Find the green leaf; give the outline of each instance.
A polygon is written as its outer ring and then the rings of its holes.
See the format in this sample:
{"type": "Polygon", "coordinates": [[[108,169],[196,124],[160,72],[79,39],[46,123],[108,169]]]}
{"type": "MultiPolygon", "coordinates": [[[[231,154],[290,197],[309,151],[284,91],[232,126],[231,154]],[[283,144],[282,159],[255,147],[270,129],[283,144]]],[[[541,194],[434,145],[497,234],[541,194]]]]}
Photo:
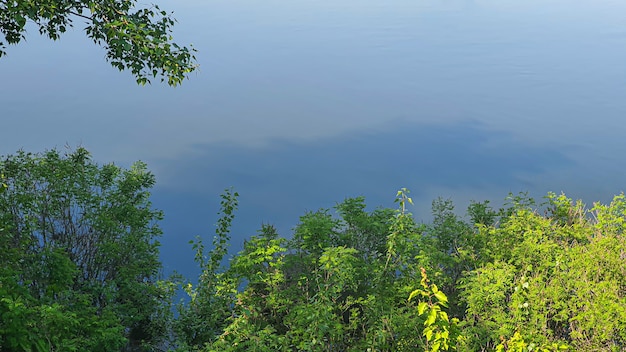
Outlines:
{"type": "Polygon", "coordinates": [[[420,302],[418,305],[418,315],[420,315],[420,316],[425,312],[428,307],[428,304],[425,302],[420,302]]]}
{"type": "Polygon", "coordinates": [[[434,295],[437,299],[439,302],[444,303],[444,304],[448,302],[448,299],[446,295],[441,291],[438,291],[434,293],[434,295]]]}
{"type": "Polygon", "coordinates": [[[444,322],[449,322],[449,318],[447,313],[444,311],[440,311],[439,314],[440,319],[446,321],[444,322]]]}
{"type": "Polygon", "coordinates": [[[430,351],[433,352],[438,352],[441,346],[441,342],[440,341],[436,341],[436,343],[435,341],[431,347],[430,351]]]}
{"type": "Polygon", "coordinates": [[[437,316],[437,309],[434,308],[436,307],[432,307],[426,320],[424,324],[426,325],[424,326],[429,326],[434,324],[436,320],[437,316]]]}
{"type": "Polygon", "coordinates": [[[433,335],[433,330],[430,328],[426,328],[423,333],[427,340],[428,341],[432,341],[433,335]]]}

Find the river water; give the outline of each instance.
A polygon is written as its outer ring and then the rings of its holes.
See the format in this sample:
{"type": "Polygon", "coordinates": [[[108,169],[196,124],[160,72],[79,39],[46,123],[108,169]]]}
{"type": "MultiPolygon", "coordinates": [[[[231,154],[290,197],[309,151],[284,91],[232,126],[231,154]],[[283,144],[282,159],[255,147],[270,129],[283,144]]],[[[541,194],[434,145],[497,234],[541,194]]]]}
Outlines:
{"type": "Polygon", "coordinates": [[[587,202],[606,201],[623,190],[626,165],[626,2],[615,0],[491,0],[305,1],[194,0],[159,4],[161,8],[173,11],[178,20],[174,37],[182,44],[193,42],[202,69],[176,90],[159,84],[138,88],[130,74],[117,72],[104,61],[104,52],[80,34],[81,23],[58,42],[47,41],[31,29],[26,42],[10,48],[8,56],[0,59],[0,152],[5,155],[20,148],[35,151],[67,145],[87,147],[98,161],[125,165],[144,159],[159,178],[154,193],[154,204],[165,211],[163,258],[168,268],[186,272],[192,267],[189,240],[198,234],[210,238],[221,190],[232,185],[240,194],[240,208],[233,233],[234,249],[264,223],[274,223],[285,236],[305,211],[331,207],[346,197],[364,195],[372,206],[391,206],[397,188],[411,188],[416,205],[412,210],[419,220],[428,221],[430,201],[439,196],[452,198],[462,210],[470,199],[500,201],[510,192],[526,191],[539,198],[549,191],[562,192],[587,202]]]}

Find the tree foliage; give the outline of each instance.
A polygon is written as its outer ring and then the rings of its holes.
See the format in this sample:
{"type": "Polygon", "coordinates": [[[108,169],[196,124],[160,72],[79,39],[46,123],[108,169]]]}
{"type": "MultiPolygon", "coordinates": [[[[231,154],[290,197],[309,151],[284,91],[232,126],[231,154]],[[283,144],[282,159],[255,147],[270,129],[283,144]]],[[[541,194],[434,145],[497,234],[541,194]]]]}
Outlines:
{"type": "MultiPolygon", "coordinates": [[[[192,300],[181,312],[181,319],[188,325],[209,321],[214,312],[220,311],[221,326],[199,340],[186,342],[184,350],[209,351],[353,351],[375,350],[382,351],[448,350],[456,347],[458,334],[455,321],[448,320],[444,310],[447,300],[444,293],[427,284],[426,272],[418,268],[419,260],[413,257],[420,252],[424,228],[416,224],[406,210],[379,209],[367,212],[363,197],[347,199],[335,207],[338,217],[332,216],[329,209],[310,212],[301,217],[291,239],[281,238],[272,226],[265,224],[257,235],[244,242],[243,250],[233,257],[227,267],[217,271],[215,267],[205,266],[199,281],[199,287],[206,287],[204,277],[214,278],[212,285],[217,288],[210,291],[197,290],[192,292],[192,300]],[[435,320],[418,309],[423,299],[409,300],[412,291],[422,284],[430,308],[439,312],[435,320]],[[210,308],[201,316],[190,314],[197,302],[203,302],[210,308]],[[426,331],[435,331],[438,340],[431,341],[431,333],[426,331]],[[436,303],[430,300],[431,294],[442,301],[436,303]]],[[[402,209],[409,198],[401,191],[399,201],[402,209]]],[[[222,236],[218,232],[217,243],[222,236]]]]}
{"type": "Polygon", "coordinates": [[[56,40],[79,20],[85,22],[85,34],[96,43],[105,48],[107,60],[115,67],[121,70],[130,70],[139,84],[149,83],[151,77],[166,81],[170,85],[175,86],[181,83],[189,73],[195,70],[196,66],[192,48],[182,47],[172,41],[171,30],[175,21],[170,14],[155,5],[140,8],[135,0],[99,0],[91,1],[81,0],[77,1],[63,0],[0,0],[0,33],[5,39],[0,38],[0,57],[6,54],[7,44],[17,44],[26,38],[27,22],[32,22],[38,29],[41,34],[56,40]]]}
{"type": "Polygon", "coordinates": [[[563,195],[548,194],[542,216],[539,211],[518,205],[499,226],[482,227],[477,235],[487,237],[486,245],[482,251],[483,264],[467,274],[462,287],[468,308],[465,324],[472,348],[495,348],[501,351],[528,351],[533,350],[552,351],[568,349],[578,351],[610,351],[623,350],[626,345],[624,323],[626,317],[624,256],[626,252],[621,226],[626,218],[624,195],[617,196],[609,206],[597,204],[589,210],[580,201],[574,202],[563,195]]]}
{"type": "Polygon", "coordinates": [[[510,195],[501,209],[493,209],[488,202],[471,202],[465,217],[458,215],[451,200],[436,199],[432,205],[433,221],[428,224],[417,223],[409,211],[412,201],[405,188],[397,193],[397,208],[368,210],[363,197],[345,199],[333,208],[304,213],[290,237],[281,237],[272,225],[262,225],[258,233],[247,239],[238,253],[229,257],[230,231],[238,204],[238,194],[229,188],[223,194],[214,240],[208,249],[200,238],[192,243],[201,272],[197,282],[185,281],[183,286],[190,298],[177,305],[178,317],[171,316],[174,282],[157,280],[160,264],[157,256],[160,212],[151,209],[148,190],[155,180],[140,162],[126,171],[114,165],[94,165],[85,149],[62,155],[55,151],[35,155],[21,152],[0,161],[0,348],[13,351],[133,351],[173,349],[179,351],[535,351],[622,351],[626,349],[626,226],[626,195],[617,195],[609,205],[595,204],[589,209],[580,201],[550,193],[540,205],[525,194],[510,195]]]}
{"type": "Polygon", "coordinates": [[[450,200],[438,199],[433,202],[433,223],[417,224],[406,208],[413,202],[405,189],[397,193],[398,209],[379,209],[367,212],[363,197],[347,199],[335,206],[336,216],[328,209],[308,213],[301,217],[290,239],[280,237],[272,226],[264,225],[258,235],[252,236],[228,266],[210,274],[221,288],[210,297],[222,297],[221,325],[202,340],[185,347],[189,350],[204,351],[503,351],[618,351],[626,348],[625,245],[626,198],[621,194],[609,205],[596,204],[590,209],[561,195],[549,194],[540,206],[525,194],[510,195],[502,209],[493,209],[488,202],[470,202],[466,218],[459,216],[450,200]]]}
{"type": "Polygon", "coordinates": [[[40,351],[82,351],[141,350],[143,345],[159,345],[166,334],[167,298],[172,291],[157,281],[160,267],[157,238],[161,233],[156,221],[162,218],[161,212],[151,209],[148,190],[154,183],[154,177],[141,162],[126,170],[111,164],[100,166],[92,162],[88,152],[81,148],[63,155],[54,150],[41,154],[18,153],[4,158],[0,163],[6,189],[0,194],[0,300],[0,346],[9,350],[40,351]]]}

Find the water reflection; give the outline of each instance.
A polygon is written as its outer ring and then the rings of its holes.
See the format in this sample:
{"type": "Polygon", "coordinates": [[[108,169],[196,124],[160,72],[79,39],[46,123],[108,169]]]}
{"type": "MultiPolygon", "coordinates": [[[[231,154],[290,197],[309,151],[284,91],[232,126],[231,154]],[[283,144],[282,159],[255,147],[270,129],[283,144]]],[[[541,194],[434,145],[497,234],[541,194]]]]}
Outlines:
{"type": "MultiPolygon", "coordinates": [[[[416,214],[420,218],[428,215],[417,213],[427,211],[433,193],[449,186],[460,193],[469,190],[481,192],[479,200],[495,197],[500,200],[507,195],[503,190],[522,191],[535,191],[541,186],[532,182],[548,172],[561,172],[575,164],[560,151],[512,141],[509,133],[490,130],[480,123],[468,122],[457,124],[417,124],[399,120],[379,132],[347,134],[314,142],[275,141],[262,148],[223,144],[196,145],[194,153],[185,158],[162,160],[156,164],[166,165],[169,171],[161,173],[160,184],[154,194],[156,206],[162,208],[166,213],[163,257],[166,262],[179,264],[191,254],[187,241],[197,234],[211,234],[218,202],[217,196],[224,188],[232,186],[241,194],[240,206],[233,234],[233,247],[238,248],[243,239],[254,234],[263,222],[275,224],[286,237],[304,211],[332,206],[346,197],[365,195],[370,206],[391,206],[396,189],[409,187],[418,206],[416,214]]],[[[193,267],[191,260],[182,267],[193,267]]]]}
{"type": "Polygon", "coordinates": [[[166,211],[164,258],[169,265],[191,258],[187,240],[197,234],[209,233],[221,189],[233,185],[242,195],[235,240],[251,235],[262,221],[275,223],[285,234],[304,211],[330,206],[347,196],[365,195],[370,205],[389,205],[397,187],[409,187],[416,199],[418,218],[427,218],[429,201],[440,195],[453,197],[460,205],[470,199],[501,199],[510,191],[528,190],[541,197],[548,189],[590,201],[603,200],[622,190],[626,150],[625,127],[626,105],[626,2],[613,0],[399,0],[387,3],[376,0],[300,1],[194,0],[161,5],[177,16],[176,38],[182,43],[194,42],[202,69],[176,90],[161,86],[137,87],[129,73],[119,73],[104,61],[103,52],[77,32],[69,33],[55,44],[31,31],[28,42],[9,49],[9,55],[0,59],[0,153],[12,153],[20,147],[34,152],[57,146],[81,144],[91,150],[97,160],[127,165],[136,160],[145,160],[158,176],[155,204],[166,211]]]}

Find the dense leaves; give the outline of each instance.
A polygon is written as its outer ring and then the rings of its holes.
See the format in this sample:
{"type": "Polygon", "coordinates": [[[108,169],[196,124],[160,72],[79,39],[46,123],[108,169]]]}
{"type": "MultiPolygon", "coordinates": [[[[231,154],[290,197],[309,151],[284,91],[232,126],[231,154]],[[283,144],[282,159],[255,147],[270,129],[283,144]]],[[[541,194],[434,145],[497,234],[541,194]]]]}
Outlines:
{"type": "MultiPolygon", "coordinates": [[[[422,232],[425,228],[414,223],[410,214],[403,209],[410,198],[400,191],[399,200],[402,210],[379,209],[367,212],[363,197],[346,200],[334,207],[340,217],[334,218],[328,208],[308,213],[301,217],[291,239],[280,238],[272,226],[266,225],[246,242],[242,251],[232,258],[229,266],[222,271],[206,272],[218,268],[205,266],[199,282],[200,287],[206,287],[205,277],[214,278],[210,285],[217,288],[210,291],[196,290],[191,293],[192,301],[181,310],[181,319],[187,322],[215,321],[212,317],[215,312],[221,312],[222,326],[201,340],[186,340],[185,349],[203,351],[363,351],[368,350],[389,351],[442,350],[456,347],[458,335],[457,321],[450,321],[444,311],[447,301],[445,294],[429,284],[426,272],[418,267],[420,253],[425,237],[422,232]],[[408,300],[412,291],[421,285],[424,299],[408,300]],[[209,307],[204,315],[196,315],[195,303],[201,301],[209,307]],[[429,312],[436,311],[435,318],[418,309],[419,303],[428,301],[429,312]]],[[[217,244],[222,235],[218,231],[217,244]]]]}
{"type": "Polygon", "coordinates": [[[157,257],[160,212],[151,209],[147,190],[155,180],[140,162],[127,170],[111,165],[96,166],[83,148],[62,156],[54,150],[37,156],[21,152],[0,162],[0,350],[35,351],[128,351],[135,350],[228,351],[620,351],[626,350],[626,227],[626,196],[618,195],[609,205],[595,204],[590,208],[563,195],[549,194],[540,205],[524,194],[508,196],[504,208],[494,210],[487,201],[469,203],[466,217],[459,216],[450,200],[438,199],[433,202],[433,223],[417,224],[409,210],[412,200],[404,189],[397,192],[397,209],[367,209],[364,197],[346,199],[333,208],[305,213],[289,237],[281,237],[272,225],[262,225],[258,233],[246,240],[238,254],[229,257],[230,231],[238,204],[238,194],[229,188],[223,194],[213,244],[207,249],[200,238],[191,242],[201,271],[197,281],[184,281],[182,286],[190,298],[178,303],[176,319],[171,313],[175,282],[157,280],[160,264],[157,257]]]}
{"type": "Polygon", "coordinates": [[[549,194],[544,216],[526,207],[519,206],[498,226],[482,227],[477,236],[487,236],[487,243],[483,251],[484,264],[467,274],[462,286],[468,307],[465,327],[473,349],[497,347],[501,350],[527,350],[536,349],[549,350],[570,349],[578,351],[624,350],[624,322],[626,318],[625,302],[624,239],[621,233],[621,225],[626,217],[624,195],[617,196],[609,206],[596,205],[588,211],[581,202],[574,202],[562,195],[549,194]]]}
{"type": "Polygon", "coordinates": [[[561,195],[549,194],[540,206],[525,194],[510,195],[502,209],[494,210],[487,202],[472,202],[467,209],[467,220],[457,214],[450,200],[438,199],[433,202],[433,223],[417,224],[406,208],[412,201],[405,189],[398,192],[399,210],[378,209],[368,213],[363,198],[347,199],[335,207],[337,217],[328,208],[304,214],[290,239],[279,237],[271,226],[267,226],[245,243],[242,251],[232,258],[230,265],[213,274],[222,290],[212,297],[221,297],[226,304],[222,308],[223,325],[212,335],[185,348],[200,351],[433,351],[448,350],[471,351],[617,351],[626,349],[626,296],[624,224],[626,219],[626,198],[621,194],[609,205],[596,204],[590,209],[561,195]]]}
{"type": "Polygon", "coordinates": [[[0,33],[5,39],[0,38],[0,57],[6,54],[6,44],[16,44],[25,39],[27,21],[34,23],[41,34],[55,40],[75,24],[76,20],[83,21],[87,25],[84,29],[88,37],[106,49],[106,58],[115,67],[121,70],[130,70],[139,84],[149,83],[151,76],[174,86],[180,84],[190,72],[194,71],[196,67],[193,49],[182,47],[172,41],[171,30],[175,21],[166,11],[162,11],[156,5],[146,8],[139,8],[135,0],[81,0],[77,1],[67,0],[0,0],[0,33]]]}
{"type": "Polygon", "coordinates": [[[53,150],[40,155],[21,152],[4,158],[0,163],[6,189],[0,194],[0,282],[0,345],[10,350],[27,350],[46,351],[57,350],[78,351],[140,350],[142,344],[160,344],[166,334],[164,322],[169,312],[165,304],[168,290],[157,282],[160,267],[157,238],[161,233],[155,221],[161,219],[161,213],[151,208],[148,190],[154,183],[154,177],[146,169],[144,164],[138,163],[126,171],[112,164],[100,166],[93,163],[86,149],[78,149],[65,155],[53,150]]]}

